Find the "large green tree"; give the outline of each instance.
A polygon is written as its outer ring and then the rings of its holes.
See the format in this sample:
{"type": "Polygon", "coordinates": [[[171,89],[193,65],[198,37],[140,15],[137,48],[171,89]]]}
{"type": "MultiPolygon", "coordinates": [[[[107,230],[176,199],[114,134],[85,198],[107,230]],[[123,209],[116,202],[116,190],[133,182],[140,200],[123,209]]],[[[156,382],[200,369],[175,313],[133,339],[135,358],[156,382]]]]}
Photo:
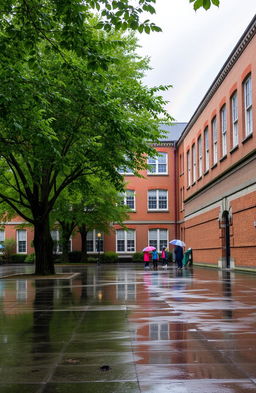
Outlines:
{"type": "Polygon", "coordinates": [[[39,1],[5,1],[5,8],[0,17],[1,26],[0,41],[1,58],[0,71],[0,108],[1,112],[0,125],[0,198],[28,222],[34,226],[34,243],[36,258],[36,274],[45,274],[54,273],[49,217],[56,201],[65,188],[81,177],[104,172],[107,179],[112,181],[116,187],[122,183],[122,179],[118,172],[118,167],[127,165],[136,172],[144,166],[144,154],[153,155],[154,151],[149,142],[157,142],[160,135],[159,122],[169,117],[162,108],[164,103],[161,97],[157,95],[157,89],[150,89],[143,85],[141,80],[148,63],[136,55],[136,39],[131,36],[124,37],[119,33],[98,30],[98,21],[87,13],[81,15],[82,31],[76,24],[77,10],[82,5],[77,1],[64,2],[47,0],[39,1]]]}

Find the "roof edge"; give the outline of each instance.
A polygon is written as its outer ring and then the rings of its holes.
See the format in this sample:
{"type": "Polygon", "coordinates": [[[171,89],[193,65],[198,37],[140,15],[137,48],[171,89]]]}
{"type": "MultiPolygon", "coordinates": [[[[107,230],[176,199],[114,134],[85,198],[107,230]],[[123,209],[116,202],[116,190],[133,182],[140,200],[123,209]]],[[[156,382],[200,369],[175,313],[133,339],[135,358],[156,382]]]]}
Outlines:
{"type": "Polygon", "coordinates": [[[192,116],[177,142],[177,145],[179,145],[190,130],[209,102],[230,71],[244,51],[248,44],[249,44],[256,33],[256,13],[255,15],[241,37],[234,48],[219,72],[210,87],[207,91],[196,110],[192,116]]]}

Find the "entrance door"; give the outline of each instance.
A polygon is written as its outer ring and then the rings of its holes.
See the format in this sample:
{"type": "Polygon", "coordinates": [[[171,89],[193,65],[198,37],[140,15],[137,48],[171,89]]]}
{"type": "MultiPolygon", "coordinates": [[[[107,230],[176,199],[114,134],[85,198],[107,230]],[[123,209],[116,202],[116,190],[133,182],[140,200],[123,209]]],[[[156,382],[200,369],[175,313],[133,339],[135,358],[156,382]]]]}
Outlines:
{"type": "Polygon", "coordinates": [[[225,258],[226,264],[226,268],[230,268],[230,219],[229,212],[225,210],[222,215],[223,229],[224,233],[223,234],[223,257],[225,258]]]}

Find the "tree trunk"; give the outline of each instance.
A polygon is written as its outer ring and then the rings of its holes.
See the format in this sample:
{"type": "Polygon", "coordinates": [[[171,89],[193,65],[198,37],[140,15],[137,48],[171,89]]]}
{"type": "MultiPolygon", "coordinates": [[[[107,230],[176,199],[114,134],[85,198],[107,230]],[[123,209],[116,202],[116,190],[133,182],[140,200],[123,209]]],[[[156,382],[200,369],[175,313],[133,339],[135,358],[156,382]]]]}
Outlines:
{"type": "Polygon", "coordinates": [[[49,217],[45,217],[47,219],[39,221],[35,220],[34,229],[34,244],[36,260],[35,263],[35,275],[44,275],[55,274],[55,271],[53,257],[53,242],[50,231],[49,221],[49,217]]]}
{"type": "Polygon", "coordinates": [[[81,257],[81,261],[86,262],[87,262],[87,232],[88,232],[85,225],[83,225],[79,227],[79,231],[81,238],[81,249],[82,253],[81,257]]]}
{"type": "Polygon", "coordinates": [[[61,236],[62,236],[61,240],[62,244],[62,262],[67,263],[68,263],[69,259],[68,256],[69,248],[70,230],[65,229],[63,225],[62,228],[62,232],[61,236]]]}
{"type": "Polygon", "coordinates": [[[69,262],[68,254],[69,252],[69,240],[76,225],[74,221],[70,222],[72,223],[66,223],[65,221],[61,221],[61,219],[59,222],[61,226],[61,234],[62,254],[62,262],[66,263],[69,262]]]}

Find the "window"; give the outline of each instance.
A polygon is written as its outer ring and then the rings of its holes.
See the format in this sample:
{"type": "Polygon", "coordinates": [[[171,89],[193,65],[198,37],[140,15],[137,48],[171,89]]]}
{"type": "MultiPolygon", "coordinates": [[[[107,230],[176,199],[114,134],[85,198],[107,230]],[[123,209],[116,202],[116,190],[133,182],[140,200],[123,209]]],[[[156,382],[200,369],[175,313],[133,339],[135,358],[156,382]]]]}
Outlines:
{"type": "Polygon", "coordinates": [[[135,250],[135,230],[127,230],[127,231],[120,229],[121,230],[116,230],[116,239],[117,243],[116,246],[117,252],[134,252],[135,250]]]}
{"type": "Polygon", "coordinates": [[[195,144],[193,144],[192,147],[192,183],[195,183],[196,179],[196,151],[195,144]]]}
{"type": "Polygon", "coordinates": [[[103,252],[104,248],[104,240],[103,235],[102,233],[97,231],[95,229],[92,231],[87,232],[86,240],[87,248],[87,252],[103,252]],[[97,234],[100,233],[102,234],[98,238],[97,234]]]}
{"type": "Polygon", "coordinates": [[[180,154],[180,174],[183,174],[184,170],[184,154],[182,154],[184,153],[180,154]]]}
{"type": "MultiPolygon", "coordinates": [[[[5,232],[4,230],[0,230],[0,245],[3,246],[4,244],[5,236],[5,232]]],[[[0,248],[0,253],[4,252],[3,251],[3,248],[0,248]]]]}
{"type": "Polygon", "coordinates": [[[205,171],[206,173],[209,169],[209,138],[208,127],[206,127],[204,131],[204,161],[205,171]]]}
{"type": "Polygon", "coordinates": [[[221,117],[221,126],[222,150],[222,157],[224,157],[227,153],[227,127],[226,110],[226,106],[225,104],[222,108],[220,113],[221,117]]]}
{"type": "Polygon", "coordinates": [[[190,187],[191,183],[191,169],[190,154],[190,150],[188,150],[187,153],[187,187],[190,187]]]}
{"type": "Polygon", "coordinates": [[[159,252],[161,251],[163,247],[167,247],[168,243],[168,233],[167,229],[150,229],[149,232],[149,240],[148,244],[151,246],[155,247],[159,252]]]}
{"type": "Polygon", "coordinates": [[[167,168],[167,153],[160,153],[158,157],[154,158],[149,157],[148,160],[149,169],[148,172],[150,174],[156,174],[154,175],[162,174],[166,174],[168,173],[167,168]]]}
{"type": "Polygon", "coordinates": [[[183,211],[184,209],[184,187],[181,187],[180,190],[180,211],[183,211]]]}
{"type": "Polygon", "coordinates": [[[238,144],[238,105],[237,92],[235,92],[231,98],[231,104],[232,122],[232,143],[233,147],[237,146],[238,144]]]}
{"type": "Polygon", "coordinates": [[[202,139],[201,134],[198,139],[198,177],[201,178],[202,176],[202,170],[203,172],[202,167],[202,139]]]}
{"type": "Polygon", "coordinates": [[[252,125],[252,88],[251,75],[249,75],[246,80],[245,80],[243,85],[244,87],[244,105],[245,125],[245,135],[246,137],[252,133],[253,132],[252,125]]]}
{"type": "Polygon", "coordinates": [[[167,190],[149,190],[148,193],[148,210],[167,210],[168,206],[168,195],[167,190]]]}
{"type": "Polygon", "coordinates": [[[27,251],[27,231],[25,230],[17,230],[17,253],[26,253],[27,251]]]}
{"type": "Polygon", "coordinates": [[[135,210],[135,191],[133,190],[126,190],[124,194],[123,195],[123,204],[128,206],[131,210],[135,210]]]}
{"type": "Polygon", "coordinates": [[[212,140],[213,158],[213,165],[217,164],[218,158],[218,141],[217,126],[217,122],[216,115],[212,120],[212,140]]]}
{"type": "MultiPolygon", "coordinates": [[[[53,252],[54,254],[58,254],[62,253],[62,246],[61,239],[61,235],[59,230],[53,230],[51,231],[51,235],[53,242],[53,252]]],[[[69,240],[68,251],[71,251],[71,239],[69,240]]]]}
{"type": "Polygon", "coordinates": [[[133,170],[127,167],[122,167],[118,169],[118,173],[124,175],[134,175],[133,171],[131,171],[133,170]]]}

